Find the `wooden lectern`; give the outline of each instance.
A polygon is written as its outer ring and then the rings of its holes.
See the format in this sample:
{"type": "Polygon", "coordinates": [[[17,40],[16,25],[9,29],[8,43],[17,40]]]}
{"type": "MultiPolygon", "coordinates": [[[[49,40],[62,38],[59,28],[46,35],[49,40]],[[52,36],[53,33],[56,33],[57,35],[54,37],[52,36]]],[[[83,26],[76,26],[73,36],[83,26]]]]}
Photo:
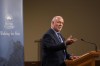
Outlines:
{"type": "Polygon", "coordinates": [[[65,60],[66,66],[95,66],[95,58],[100,56],[100,51],[95,52],[97,51],[92,51],[90,52],[85,54],[81,56],[77,59],[71,60],[65,60]]]}

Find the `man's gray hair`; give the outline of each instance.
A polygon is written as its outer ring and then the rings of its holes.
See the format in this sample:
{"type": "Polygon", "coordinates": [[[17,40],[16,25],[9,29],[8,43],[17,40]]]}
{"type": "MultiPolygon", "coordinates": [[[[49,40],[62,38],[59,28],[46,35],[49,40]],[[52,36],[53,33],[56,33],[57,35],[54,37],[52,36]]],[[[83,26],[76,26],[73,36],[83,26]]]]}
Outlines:
{"type": "Polygon", "coordinates": [[[54,22],[60,19],[63,19],[62,16],[57,16],[53,17],[53,18],[51,22],[54,22]]]}

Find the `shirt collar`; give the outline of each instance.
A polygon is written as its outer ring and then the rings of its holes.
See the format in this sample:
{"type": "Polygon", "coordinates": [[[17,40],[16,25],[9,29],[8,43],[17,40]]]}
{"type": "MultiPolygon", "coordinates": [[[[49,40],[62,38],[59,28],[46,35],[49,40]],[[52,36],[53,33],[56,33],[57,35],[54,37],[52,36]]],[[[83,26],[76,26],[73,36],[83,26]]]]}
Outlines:
{"type": "Polygon", "coordinates": [[[58,34],[56,33],[61,33],[56,31],[52,28],[51,28],[55,33],[58,37],[58,34]]]}

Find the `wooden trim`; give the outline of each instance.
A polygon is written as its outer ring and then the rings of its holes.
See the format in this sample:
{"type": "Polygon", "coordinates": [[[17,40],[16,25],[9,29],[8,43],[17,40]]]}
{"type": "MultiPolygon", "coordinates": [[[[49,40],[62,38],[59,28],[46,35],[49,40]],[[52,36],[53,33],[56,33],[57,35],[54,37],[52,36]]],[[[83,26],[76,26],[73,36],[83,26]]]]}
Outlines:
{"type": "MultiPolygon", "coordinates": [[[[25,62],[25,66],[41,66],[40,63],[40,61],[25,61],[24,64],[25,62]]],[[[100,60],[96,60],[95,63],[96,65],[94,66],[100,66],[100,60]]]]}
{"type": "Polygon", "coordinates": [[[40,61],[26,61],[24,62],[25,66],[40,66],[40,61]]]}

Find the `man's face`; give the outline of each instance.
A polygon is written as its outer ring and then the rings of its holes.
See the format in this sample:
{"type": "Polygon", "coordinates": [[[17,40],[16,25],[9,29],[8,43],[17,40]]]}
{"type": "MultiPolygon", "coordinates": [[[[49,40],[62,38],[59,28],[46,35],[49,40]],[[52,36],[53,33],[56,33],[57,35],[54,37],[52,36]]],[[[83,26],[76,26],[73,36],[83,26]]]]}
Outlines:
{"type": "Polygon", "coordinates": [[[53,25],[53,29],[58,32],[60,32],[63,26],[64,22],[64,20],[62,19],[58,19],[54,21],[52,25],[53,25]]]}

